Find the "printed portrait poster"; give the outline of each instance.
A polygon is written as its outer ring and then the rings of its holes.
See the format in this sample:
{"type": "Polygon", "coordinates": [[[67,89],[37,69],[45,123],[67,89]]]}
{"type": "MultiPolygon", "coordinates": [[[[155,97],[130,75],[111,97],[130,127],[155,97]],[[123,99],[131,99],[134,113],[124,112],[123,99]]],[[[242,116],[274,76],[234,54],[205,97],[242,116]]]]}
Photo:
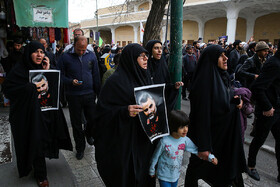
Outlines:
{"type": "Polygon", "coordinates": [[[158,138],[169,135],[169,129],[168,125],[166,105],[164,96],[165,84],[156,84],[158,85],[153,85],[134,88],[135,99],[137,104],[137,105],[141,105],[143,107],[143,111],[139,113],[139,117],[141,122],[141,124],[144,130],[151,142],[158,138]]]}
{"type": "Polygon", "coordinates": [[[59,98],[60,78],[60,71],[58,70],[30,70],[29,73],[29,82],[30,82],[36,85],[38,94],[38,99],[41,107],[41,111],[54,110],[58,110],[59,106],[59,98]]]}

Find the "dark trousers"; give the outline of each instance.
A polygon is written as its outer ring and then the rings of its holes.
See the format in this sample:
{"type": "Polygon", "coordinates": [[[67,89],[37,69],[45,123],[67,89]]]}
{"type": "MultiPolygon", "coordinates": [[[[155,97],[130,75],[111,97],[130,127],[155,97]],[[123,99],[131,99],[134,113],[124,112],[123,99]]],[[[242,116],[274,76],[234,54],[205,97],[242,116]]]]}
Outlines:
{"type": "Polygon", "coordinates": [[[34,159],[33,164],[34,172],[34,176],[35,178],[40,180],[41,181],[45,180],[46,178],[47,180],[47,173],[46,164],[45,157],[41,156],[43,157],[38,157],[34,159]]]}
{"type": "Polygon", "coordinates": [[[192,74],[194,73],[188,73],[188,74],[183,76],[183,80],[184,86],[182,88],[182,97],[186,97],[186,88],[189,92],[190,86],[190,82],[192,78],[192,74]]]}
{"type": "Polygon", "coordinates": [[[69,107],[70,117],[71,122],[73,130],[73,134],[76,146],[77,153],[78,152],[83,152],[85,149],[85,135],[89,136],[89,132],[90,132],[94,125],[94,120],[93,118],[95,110],[95,95],[93,94],[89,94],[85,95],[66,95],[69,107]],[[82,125],[82,111],[87,122],[86,129],[84,132],[82,125]]]}
{"type": "Polygon", "coordinates": [[[274,112],[274,115],[271,117],[267,117],[261,114],[257,115],[257,120],[255,126],[256,134],[251,143],[249,148],[248,163],[248,167],[255,167],[256,163],[256,159],[258,152],[260,148],[264,143],[269,133],[269,131],[271,131],[275,139],[275,147],[278,170],[278,173],[280,173],[280,122],[280,113],[278,112],[274,112]]]}

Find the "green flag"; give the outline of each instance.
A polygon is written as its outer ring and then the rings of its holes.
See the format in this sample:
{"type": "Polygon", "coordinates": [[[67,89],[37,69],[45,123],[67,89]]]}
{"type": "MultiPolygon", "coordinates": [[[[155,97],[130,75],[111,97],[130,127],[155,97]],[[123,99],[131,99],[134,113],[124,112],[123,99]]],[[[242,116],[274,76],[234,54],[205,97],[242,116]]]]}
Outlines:
{"type": "Polygon", "coordinates": [[[99,47],[101,47],[103,43],[103,41],[101,37],[99,37],[99,47]]]}

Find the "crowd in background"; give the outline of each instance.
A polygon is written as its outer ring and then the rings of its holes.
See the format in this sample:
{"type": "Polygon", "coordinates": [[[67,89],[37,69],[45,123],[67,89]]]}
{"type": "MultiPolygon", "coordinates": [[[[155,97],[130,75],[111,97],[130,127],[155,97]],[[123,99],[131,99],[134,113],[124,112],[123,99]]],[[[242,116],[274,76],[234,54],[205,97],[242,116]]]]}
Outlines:
{"type": "MultiPolygon", "coordinates": [[[[200,177],[214,186],[224,186],[228,185],[245,186],[241,174],[245,172],[256,180],[261,180],[256,168],[256,157],[259,149],[263,144],[270,130],[276,141],[276,156],[279,170],[280,166],[280,133],[279,129],[280,115],[280,103],[279,98],[280,92],[279,77],[280,73],[279,52],[277,46],[261,41],[255,42],[252,36],[248,42],[237,41],[228,44],[224,38],[219,40],[204,43],[200,40],[182,46],[182,80],[172,84],[168,68],[170,64],[170,46],[167,42],[163,44],[157,40],[150,40],[145,47],[137,43],[121,47],[110,43],[101,47],[94,43],[89,45],[81,29],[75,29],[74,34],[74,42],[63,48],[57,44],[55,55],[44,38],[24,44],[22,38],[15,38],[13,42],[7,42],[7,57],[1,59],[1,73],[6,73],[7,80],[3,84],[5,97],[11,100],[10,120],[14,137],[20,176],[26,176],[34,166],[35,176],[39,186],[48,186],[47,174],[44,157],[58,158],[57,149],[63,149],[72,150],[68,131],[65,127],[65,120],[61,108],[68,105],[73,132],[77,160],[83,159],[86,142],[96,147],[96,158],[98,170],[106,186],[155,186],[155,172],[153,167],[159,162],[157,174],[162,187],[166,181],[176,187],[178,180],[178,170],[174,175],[172,167],[181,168],[178,164],[173,163],[171,159],[181,161],[177,152],[181,150],[192,152],[184,186],[197,186],[197,182],[200,177]],[[133,89],[136,87],[162,83],[166,84],[165,92],[168,111],[171,115],[170,127],[172,131],[168,138],[163,138],[158,145],[150,143],[140,125],[140,121],[136,116],[143,111],[143,107],[135,104],[133,89]],[[40,112],[38,105],[31,106],[19,101],[18,95],[13,92],[23,92],[26,88],[28,95],[22,95],[20,99],[24,98],[32,103],[36,103],[28,94],[33,92],[36,88],[29,85],[27,76],[28,70],[41,70],[56,69],[60,70],[62,82],[60,96],[60,105],[58,112],[40,112]],[[254,138],[250,146],[247,165],[243,148],[244,136],[248,117],[255,117],[254,130],[251,134],[254,138]],[[179,87],[182,87],[182,100],[190,100],[191,106],[190,120],[185,113],[172,110],[179,95],[179,87]],[[51,133],[43,140],[37,138],[36,133],[24,131],[25,135],[19,135],[20,130],[16,126],[21,122],[15,119],[24,119],[22,123],[32,130],[37,123],[45,127],[35,129],[39,133],[46,129],[51,133]],[[39,146],[40,151],[29,151],[30,159],[24,164],[26,158],[20,147],[20,140],[29,135],[37,140],[36,144],[30,144],[31,150],[39,146]],[[52,143],[62,141],[54,133],[64,134],[64,143],[55,146],[56,155],[47,155],[40,142],[50,138],[52,143]],[[31,121],[21,114],[19,110],[20,106],[24,106],[28,112],[30,110],[40,117],[31,121]],[[110,55],[115,66],[108,70],[105,64],[104,54],[110,55]],[[168,151],[166,157],[160,157],[159,151],[163,152],[170,143],[176,148],[174,152],[168,151]],[[54,130],[52,123],[61,123],[59,130],[54,130]],[[161,164],[165,165],[170,170],[163,172],[164,168],[161,164]],[[186,138],[188,127],[190,131],[188,135],[190,139],[186,138]],[[150,169],[150,159],[154,164],[150,169]],[[188,148],[182,149],[182,144],[188,148]]],[[[276,178],[280,183],[280,175],[276,178]]]]}

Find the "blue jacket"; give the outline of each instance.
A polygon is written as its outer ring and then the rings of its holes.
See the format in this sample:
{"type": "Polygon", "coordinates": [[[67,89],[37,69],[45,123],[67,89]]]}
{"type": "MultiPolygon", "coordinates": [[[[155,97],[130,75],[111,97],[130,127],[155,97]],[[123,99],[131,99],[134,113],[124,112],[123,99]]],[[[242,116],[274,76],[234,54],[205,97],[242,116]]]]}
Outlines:
{"type": "Polygon", "coordinates": [[[94,93],[98,95],[100,90],[100,85],[101,87],[99,72],[98,65],[96,57],[93,52],[87,50],[84,55],[80,57],[74,52],[74,48],[73,47],[68,51],[64,53],[63,53],[59,60],[57,67],[61,71],[61,75],[62,81],[65,86],[65,94],[72,95],[82,95],[94,93]],[[72,82],[75,78],[79,81],[83,81],[82,85],[76,86],[74,86],[72,82]]]}

